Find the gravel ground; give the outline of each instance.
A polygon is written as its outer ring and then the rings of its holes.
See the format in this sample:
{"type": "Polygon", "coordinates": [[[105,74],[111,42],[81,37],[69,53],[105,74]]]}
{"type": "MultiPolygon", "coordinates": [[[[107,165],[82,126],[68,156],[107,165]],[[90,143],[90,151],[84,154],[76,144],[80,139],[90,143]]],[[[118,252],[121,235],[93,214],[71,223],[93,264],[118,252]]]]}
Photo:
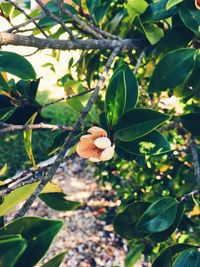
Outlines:
{"type": "MultiPolygon", "coordinates": [[[[54,179],[54,182],[60,185],[64,191],[69,195],[69,199],[79,201],[82,203],[81,207],[74,211],[64,212],[58,212],[48,208],[45,204],[37,200],[27,214],[29,216],[39,216],[47,218],[55,218],[64,220],[64,226],[55,239],[52,247],[44,258],[42,263],[46,262],[60,251],[67,250],[66,256],[61,266],[62,267],[98,267],[102,266],[107,267],[112,267],[116,266],[123,267],[125,255],[127,251],[127,244],[118,235],[114,234],[111,223],[111,219],[102,220],[106,210],[110,210],[108,214],[113,214],[113,210],[120,204],[113,201],[113,191],[109,188],[104,188],[96,183],[93,175],[94,169],[88,167],[86,161],[76,157],[73,161],[69,160],[65,163],[61,165],[54,179]]],[[[38,267],[42,265],[41,264],[36,266],[38,267]]],[[[138,267],[143,265],[137,265],[138,267]]]]}

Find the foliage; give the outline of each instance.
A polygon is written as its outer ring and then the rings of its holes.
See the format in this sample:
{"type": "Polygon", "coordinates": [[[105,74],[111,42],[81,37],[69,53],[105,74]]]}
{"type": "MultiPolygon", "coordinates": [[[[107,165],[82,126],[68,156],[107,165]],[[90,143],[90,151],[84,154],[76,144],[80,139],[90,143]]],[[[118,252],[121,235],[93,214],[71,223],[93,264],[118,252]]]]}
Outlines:
{"type": "MultiPolygon", "coordinates": [[[[70,125],[79,117],[77,125],[87,116],[82,128],[75,129],[74,135],[70,136],[72,130],[62,131],[57,134],[45,133],[40,139],[40,132],[35,133],[30,129],[24,133],[25,149],[36,173],[38,172],[37,162],[45,157],[45,154],[57,152],[61,155],[68,139],[70,143],[67,147],[73,151],[81,136],[93,125],[98,126],[106,130],[108,137],[115,146],[115,157],[112,161],[96,163],[96,172],[99,179],[103,184],[110,183],[121,203],[117,209],[113,223],[115,231],[129,242],[130,250],[125,261],[126,266],[133,266],[143,253],[153,266],[198,266],[200,261],[199,246],[199,205],[200,169],[199,157],[200,145],[200,129],[199,125],[200,109],[199,100],[200,86],[199,77],[200,65],[199,38],[200,14],[198,1],[184,0],[125,0],[107,1],[103,0],[87,1],[74,0],[71,5],[63,4],[69,12],[61,12],[58,2],[52,0],[45,5],[57,19],[47,16],[44,8],[31,10],[29,5],[25,6],[28,13],[33,17],[44,15],[38,19],[38,28],[31,31],[32,35],[38,35],[41,31],[55,39],[66,37],[66,27],[68,32],[78,32],[78,38],[86,40],[95,34],[96,40],[101,33],[100,39],[114,39],[116,45],[122,45],[121,50],[110,73],[110,78],[100,92],[93,107],[87,111],[87,100],[92,101],[86,89],[92,89],[99,79],[99,85],[105,79],[100,76],[110,54],[108,48],[100,51],[84,51],[75,64],[72,56],[68,63],[65,74],[56,81],[65,91],[66,101],[61,104],[50,103],[46,105],[38,99],[40,75],[26,58],[12,52],[0,51],[0,121],[2,126],[0,133],[4,130],[4,123],[14,126],[19,124],[29,126],[43,122],[57,124],[70,125]],[[123,44],[124,39],[142,43],[141,47],[124,49],[123,44]],[[77,14],[85,23],[74,22],[77,14]],[[7,73],[15,76],[8,80],[7,73]],[[51,144],[45,139],[52,139],[51,144]],[[60,20],[66,24],[64,28],[60,20]]],[[[62,225],[61,221],[25,217],[13,221],[0,229],[1,262],[7,261],[7,266],[34,266],[44,255],[62,225]],[[35,254],[31,253],[34,248],[35,254]]],[[[37,181],[12,190],[4,195],[0,208],[0,216],[4,215],[18,203],[30,197],[41,182],[37,181]]],[[[40,192],[39,197],[50,207],[59,211],[76,209],[80,203],[68,201],[62,189],[53,186],[50,190],[40,192]]],[[[1,158],[5,158],[8,162],[13,163],[6,142],[17,138],[22,139],[22,135],[14,134],[1,138],[1,158]]],[[[10,3],[0,3],[2,17],[8,21],[20,13],[15,13],[10,3]]],[[[58,266],[63,258],[63,254],[59,254],[44,266],[58,266]]],[[[60,59],[60,51],[53,50],[52,57],[57,63],[60,59]]],[[[52,63],[48,62],[44,65],[50,68],[55,75],[56,70],[52,63]]],[[[16,166],[13,170],[19,169],[18,162],[14,159],[16,166]]],[[[16,142],[17,149],[20,144],[16,142]]]]}

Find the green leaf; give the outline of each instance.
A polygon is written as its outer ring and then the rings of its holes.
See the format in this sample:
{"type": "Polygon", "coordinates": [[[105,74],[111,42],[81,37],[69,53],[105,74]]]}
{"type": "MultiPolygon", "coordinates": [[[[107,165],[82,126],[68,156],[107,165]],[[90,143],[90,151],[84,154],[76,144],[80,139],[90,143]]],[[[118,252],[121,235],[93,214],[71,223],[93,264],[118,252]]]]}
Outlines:
{"type": "Polygon", "coordinates": [[[126,100],[126,90],[125,79],[125,75],[123,71],[120,71],[116,73],[115,72],[110,82],[106,93],[105,106],[105,111],[107,115],[107,120],[110,126],[116,125],[116,124],[121,116],[124,112],[126,100]]]}
{"type": "Polygon", "coordinates": [[[190,132],[194,135],[200,135],[200,124],[196,122],[199,122],[200,120],[200,112],[194,112],[196,113],[185,114],[187,115],[182,115],[180,118],[181,122],[186,130],[190,132]]]}
{"type": "Polygon", "coordinates": [[[195,7],[195,1],[187,0],[185,0],[180,6],[179,10],[179,14],[181,18],[181,19],[185,25],[187,27],[194,32],[197,37],[200,38],[200,29],[199,31],[200,23],[200,14],[199,10],[195,7]]]}
{"type": "Polygon", "coordinates": [[[45,264],[41,266],[44,267],[59,267],[63,260],[66,253],[67,252],[64,252],[60,253],[54,257],[49,261],[45,264]]]}
{"type": "Polygon", "coordinates": [[[131,141],[139,138],[149,133],[159,126],[171,117],[167,115],[150,109],[133,109],[125,114],[119,121],[115,129],[114,136],[114,137],[119,139],[122,141],[131,141]]]}
{"type": "Polygon", "coordinates": [[[16,205],[25,200],[33,193],[39,184],[39,182],[31,184],[29,184],[21,187],[13,191],[9,194],[4,196],[3,201],[3,202],[0,206],[0,216],[2,216],[8,213],[13,210],[16,206],[16,205]]]}
{"type": "Polygon", "coordinates": [[[182,2],[184,1],[182,0],[168,0],[167,5],[166,3],[166,8],[167,10],[173,7],[182,2]]]}
{"type": "Polygon", "coordinates": [[[194,247],[193,245],[185,244],[177,244],[165,248],[161,251],[160,255],[155,259],[152,265],[152,267],[172,267],[172,263],[173,261],[172,257],[176,255],[176,254],[181,252],[189,248],[194,247]]]}
{"type": "Polygon", "coordinates": [[[149,84],[149,91],[152,92],[156,92],[170,88],[174,88],[183,83],[190,75],[193,69],[195,62],[194,58],[195,54],[195,49],[188,48],[184,48],[182,49],[178,49],[171,52],[165,55],[159,62],[156,66],[149,84]]]}
{"type": "Polygon", "coordinates": [[[198,250],[194,249],[189,249],[181,253],[176,259],[173,265],[173,267],[196,267],[200,266],[200,252],[198,250]]]}
{"type": "MultiPolygon", "coordinates": [[[[53,139],[53,144],[47,149],[47,153],[50,155],[54,153],[60,149],[64,143],[65,138],[68,136],[69,132],[70,131],[64,131],[55,136],[54,141],[53,139]]],[[[80,132],[73,136],[71,143],[70,148],[78,142],[82,134],[83,136],[84,132],[80,132]]]]}
{"type": "Polygon", "coordinates": [[[54,238],[57,234],[63,225],[63,222],[59,220],[53,220],[45,219],[37,217],[23,217],[12,222],[4,227],[0,229],[0,235],[16,234],[20,234],[27,242],[27,247],[23,254],[18,260],[14,267],[31,267],[35,265],[45,254],[49,248],[54,238]]]}
{"type": "Polygon", "coordinates": [[[135,17],[135,16],[140,15],[147,9],[148,5],[146,1],[144,0],[128,0],[127,5],[125,6],[127,10],[129,15],[132,19],[133,21],[135,17]]]}
{"type": "Polygon", "coordinates": [[[150,24],[145,23],[143,24],[139,16],[136,16],[134,21],[134,25],[141,31],[146,35],[146,37],[152,45],[156,44],[164,35],[164,33],[163,29],[159,28],[157,25],[152,23],[150,24]]]}
{"type": "Polygon", "coordinates": [[[158,155],[164,153],[169,152],[171,149],[170,145],[165,137],[159,132],[155,130],[148,134],[136,140],[129,142],[127,142],[117,141],[116,146],[118,146],[126,152],[135,155],[158,155]]]}
{"type": "Polygon", "coordinates": [[[72,201],[67,200],[67,196],[63,193],[62,192],[59,192],[55,193],[44,193],[39,196],[41,200],[45,202],[46,205],[55,210],[60,211],[69,211],[77,209],[80,205],[82,203],[78,202],[72,201]]]}
{"type": "Polygon", "coordinates": [[[125,267],[133,267],[136,262],[141,256],[142,253],[144,249],[144,245],[142,244],[136,245],[134,244],[130,249],[130,250],[127,255],[125,261],[125,267]]]}
{"type": "Polygon", "coordinates": [[[154,241],[158,242],[162,242],[168,239],[176,229],[179,225],[182,219],[184,212],[184,204],[182,203],[178,203],[177,208],[176,218],[175,219],[172,225],[166,230],[159,233],[155,233],[150,235],[149,238],[154,241]]]}
{"type": "MultiPolygon", "coordinates": [[[[86,104],[90,95],[91,94],[85,94],[80,96],[71,98],[66,100],[67,105],[68,105],[75,111],[79,114],[82,111],[86,104]]],[[[69,80],[64,83],[64,87],[66,88],[67,95],[71,95],[81,93],[85,91],[86,90],[85,88],[80,81],[69,80]]],[[[88,115],[89,115],[91,119],[98,123],[98,116],[95,107],[93,106],[90,111],[88,115]]]]}
{"type": "Polygon", "coordinates": [[[0,72],[7,72],[12,74],[20,78],[25,80],[36,79],[36,74],[34,70],[32,65],[30,64],[28,60],[27,60],[23,57],[22,56],[12,52],[2,51],[0,51],[0,72]]]}
{"type": "Polygon", "coordinates": [[[132,71],[127,64],[121,64],[115,71],[111,79],[108,87],[106,92],[105,105],[105,110],[107,117],[108,124],[112,126],[116,124],[119,119],[124,113],[133,108],[136,106],[138,98],[138,86],[137,81],[132,71]]]}
{"type": "Polygon", "coordinates": [[[177,210],[177,206],[178,202],[174,198],[170,197],[164,197],[166,198],[162,198],[155,202],[151,204],[141,217],[138,222],[136,226],[136,230],[146,233],[158,233],[163,231],[169,228],[173,223],[176,217],[177,210]]]}
{"type": "Polygon", "coordinates": [[[116,73],[122,70],[124,73],[125,83],[126,95],[126,99],[125,104],[124,113],[134,108],[137,104],[139,92],[138,91],[138,85],[137,81],[133,72],[127,64],[122,64],[116,69],[116,73]]]}
{"type": "Polygon", "coordinates": [[[23,97],[29,100],[34,101],[36,97],[37,92],[40,80],[41,79],[38,79],[34,81],[28,81],[20,80],[16,85],[16,89],[19,94],[23,97]]]}
{"type": "Polygon", "coordinates": [[[124,211],[118,214],[115,218],[113,224],[115,232],[117,233],[124,238],[130,240],[136,238],[138,239],[143,238],[148,235],[138,231],[136,228],[136,224],[142,215],[146,210],[149,207],[150,203],[146,202],[136,202],[127,206],[124,211]]]}
{"type": "Polygon", "coordinates": [[[0,108],[0,121],[3,121],[1,122],[5,121],[10,118],[17,108],[15,107],[9,107],[7,108],[0,108]]]}
{"type": "Polygon", "coordinates": [[[127,161],[131,161],[136,159],[136,155],[130,153],[123,149],[119,146],[118,145],[115,147],[115,151],[118,156],[122,159],[126,160],[127,161]]]}
{"type": "Polygon", "coordinates": [[[177,13],[177,11],[176,7],[172,7],[172,8],[168,10],[166,9],[166,5],[168,1],[169,0],[158,0],[148,5],[148,7],[145,12],[141,15],[141,18],[142,22],[153,22],[158,21],[171,17],[177,13]]]}
{"type": "Polygon", "coordinates": [[[96,8],[100,5],[101,1],[102,0],[86,0],[86,4],[89,10],[91,15],[92,15],[96,8]]]}
{"type": "MultiPolygon", "coordinates": [[[[37,169],[37,165],[36,165],[32,149],[32,130],[30,129],[31,130],[24,131],[23,136],[24,134],[24,143],[25,149],[30,160],[35,170],[37,169]]],[[[36,117],[37,117],[38,113],[39,112],[35,112],[27,122],[26,125],[33,125],[34,122],[36,117]]]]}
{"type": "Polygon", "coordinates": [[[2,74],[0,72],[0,89],[4,91],[9,92],[10,90],[10,89],[2,74]]]}
{"type": "Polygon", "coordinates": [[[2,238],[0,241],[0,266],[3,267],[14,267],[15,265],[15,264],[26,248],[26,240],[21,238],[18,236],[13,236],[7,237],[4,239],[3,240],[3,235],[2,238]]]}
{"type": "MultiPolygon", "coordinates": [[[[4,196],[2,205],[1,203],[0,206],[0,216],[4,215],[8,213],[13,210],[16,206],[18,204],[27,199],[35,190],[38,186],[40,182],[36,182],[34,183],[25,185],[12,191],[10,194],[4,196]]],[[[42,193],[57,192],[63,191],[58,187],[58,186],[50,182],[50,183],[47,184],[43,190],[42,193]]]]}

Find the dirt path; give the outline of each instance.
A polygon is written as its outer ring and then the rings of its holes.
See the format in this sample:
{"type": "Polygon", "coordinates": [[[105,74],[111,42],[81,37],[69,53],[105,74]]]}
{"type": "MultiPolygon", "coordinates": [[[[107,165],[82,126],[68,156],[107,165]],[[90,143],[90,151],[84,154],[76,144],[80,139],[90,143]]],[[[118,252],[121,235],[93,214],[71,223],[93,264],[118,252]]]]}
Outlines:
{"type": "Polygon", "coordinates": [[[106,220],[102,220],[105,211],[109,210],[108,214],[112,215],[115,208],[119,203],[113,201],[113,194],[110,188],[104,188],[97,184],[93,176],[94,170],[90,167],[88,167],[86,162],[79,158],[76,158],[72,164],[71,160],[61,166],[58,171],[54,181],[62,187],[65,193],[69,194],[71,200],[81,201],[83,204],[78,210],[67,212],[61,212],[53,211],[40,201],[35,202],[32,208],[28,213],[28,216],[33,215],[50,218],[55,218],[64,220],[65,225],[55,240],[53,246],[48,253],[43,262],[45,262],[60,251],[67,250],[67,253],[62,267],[94,267],[98,266],[111,267],[115,266],[124,267],[124,257],[127,250],[127,246],[123,240],[118,236],[114,234],[111,223],[112,220],[109,215],[106,220]]]}

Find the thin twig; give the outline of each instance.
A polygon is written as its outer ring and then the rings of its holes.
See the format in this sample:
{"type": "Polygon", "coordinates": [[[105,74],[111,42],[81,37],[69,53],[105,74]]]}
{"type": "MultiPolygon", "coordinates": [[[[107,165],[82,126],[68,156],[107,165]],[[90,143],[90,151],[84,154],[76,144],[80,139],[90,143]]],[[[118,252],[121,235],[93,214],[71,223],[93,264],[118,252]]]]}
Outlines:
{"type": "Polygon", "coordinates": [[[54,177],[55,173],[63,159],[70,146],[75,133],[80,129],[83,122],[83,121],[89,112],[95,101],[101,88],[103,88],[104,83],[107,75],[112,64],[120,50],[119,46],[118,48],[115,48],[108,60],[106,64],[105,68],[97,84],[93,93],[90,97],[85,107],[82,111],[79,118],[75,124],[73,129],[66,138],[63,146],[59,152],[57,157],[54,163],[49,170],[48,173],[47,179],[46,179],[42,181],[34,192],[25,203],[22,207],[16,214],[13,219],[16,219],[25,215],[25,214],[48,182],[54,177]]]}
{"type": "Polygon", "coordinates": [[[86,23],[80,19],[74,14],[72,13],[68,10],[64,8],[64,5],[63,0],[59,0],[59,4],[61,12],[66,14],[67,15],[74,21],[78,24],[80,25],[82,30],[87,32],[91,34],[96,38],[99,39],[103,39],[103,36],[97,32],[90,26],[86,23]]]}
{"type": "Polygon", "coordinates": [[[34,18],[29,19],[29,20],[14,26],[11,28],[7,30],[6,31],[6,32],[11,33],[14,31],[17,31],[19,28],[24,27],[33,22],[34,21],[39,20],[47,16],[45,15],[40,15],[34,18]]]}
{"type": "Polygon", "coordinates": [[[197,189],[193,191],[188,193],[181,197],[180,202],[185,202],[186,200],[191,198],[191,197],[196,195],[199,194],[200,190],[198,189],[197,189]]]}
{"type": "Polygon", "coordinates": [[[140,55],[137,61],[135,68],[133,72],[135,75],[137,73],[141,64],[142,60],[145,56],[145,53],[146,49],[144,49],[140,55]]]}
{"type": "Polygon", "coordinates": [[[190,140],[190,145],[193,161],[195,175],[197,180],[198,186],[200,189],[200,166],[199,159],[197,151],[195,139],[192,136],[190,140]]]}
{"type": "Polygon", "coordinates": [[[55,21],[59,23],[64,30],[69,34],[71,40],[75,40],[75,38],[72,32],[59,17],[54,14],[43,4],[41,0],[35,0],[45,13],[46,15],[55,21]]]}
{"type": "Polygon", "coordinates": [[[41,109],[43,109],[49,106],[50,105],[58,103],[62,101],[68,100],[72,98],[84,95],[90,92],[94,91],[95,88],[93,88],[88,90],[87,90],[80,93],[68,95],[56,100],[50,102],[45,104],[46,105],[43,105],[41,109]]]}
{"type": "Polygon", "coordinates": [[[12,4],[15,8],[16,9],[21,12],[24,16],[30,20],[31,19],[34,24],[35,24],[36,28],[40,30],[43,35],[47,38],[48,38],[48,36],[36,21],[31,17],[20,7],[13,1],[11,0],[7,0],[8,2],[12,4]]]}
{"type": "Polygon", "coordinates": [[[62,125],[54,125],[42,123],[30,125],[21,125],[7,124],[7,126],[5,126],[5,122],[3,125],[0,122],[0,126],[1,128],[1,125],[4,126],[4,128],[2,129],[0,128],[0,132],[0,136],[3,136],[4,134],[13,132],[22,131],[34,130],[43,129],[48,129],[52,131],[58,130],[67,131],[71,131],[72,129],[72,127],[70,127],[62,125]]]}

